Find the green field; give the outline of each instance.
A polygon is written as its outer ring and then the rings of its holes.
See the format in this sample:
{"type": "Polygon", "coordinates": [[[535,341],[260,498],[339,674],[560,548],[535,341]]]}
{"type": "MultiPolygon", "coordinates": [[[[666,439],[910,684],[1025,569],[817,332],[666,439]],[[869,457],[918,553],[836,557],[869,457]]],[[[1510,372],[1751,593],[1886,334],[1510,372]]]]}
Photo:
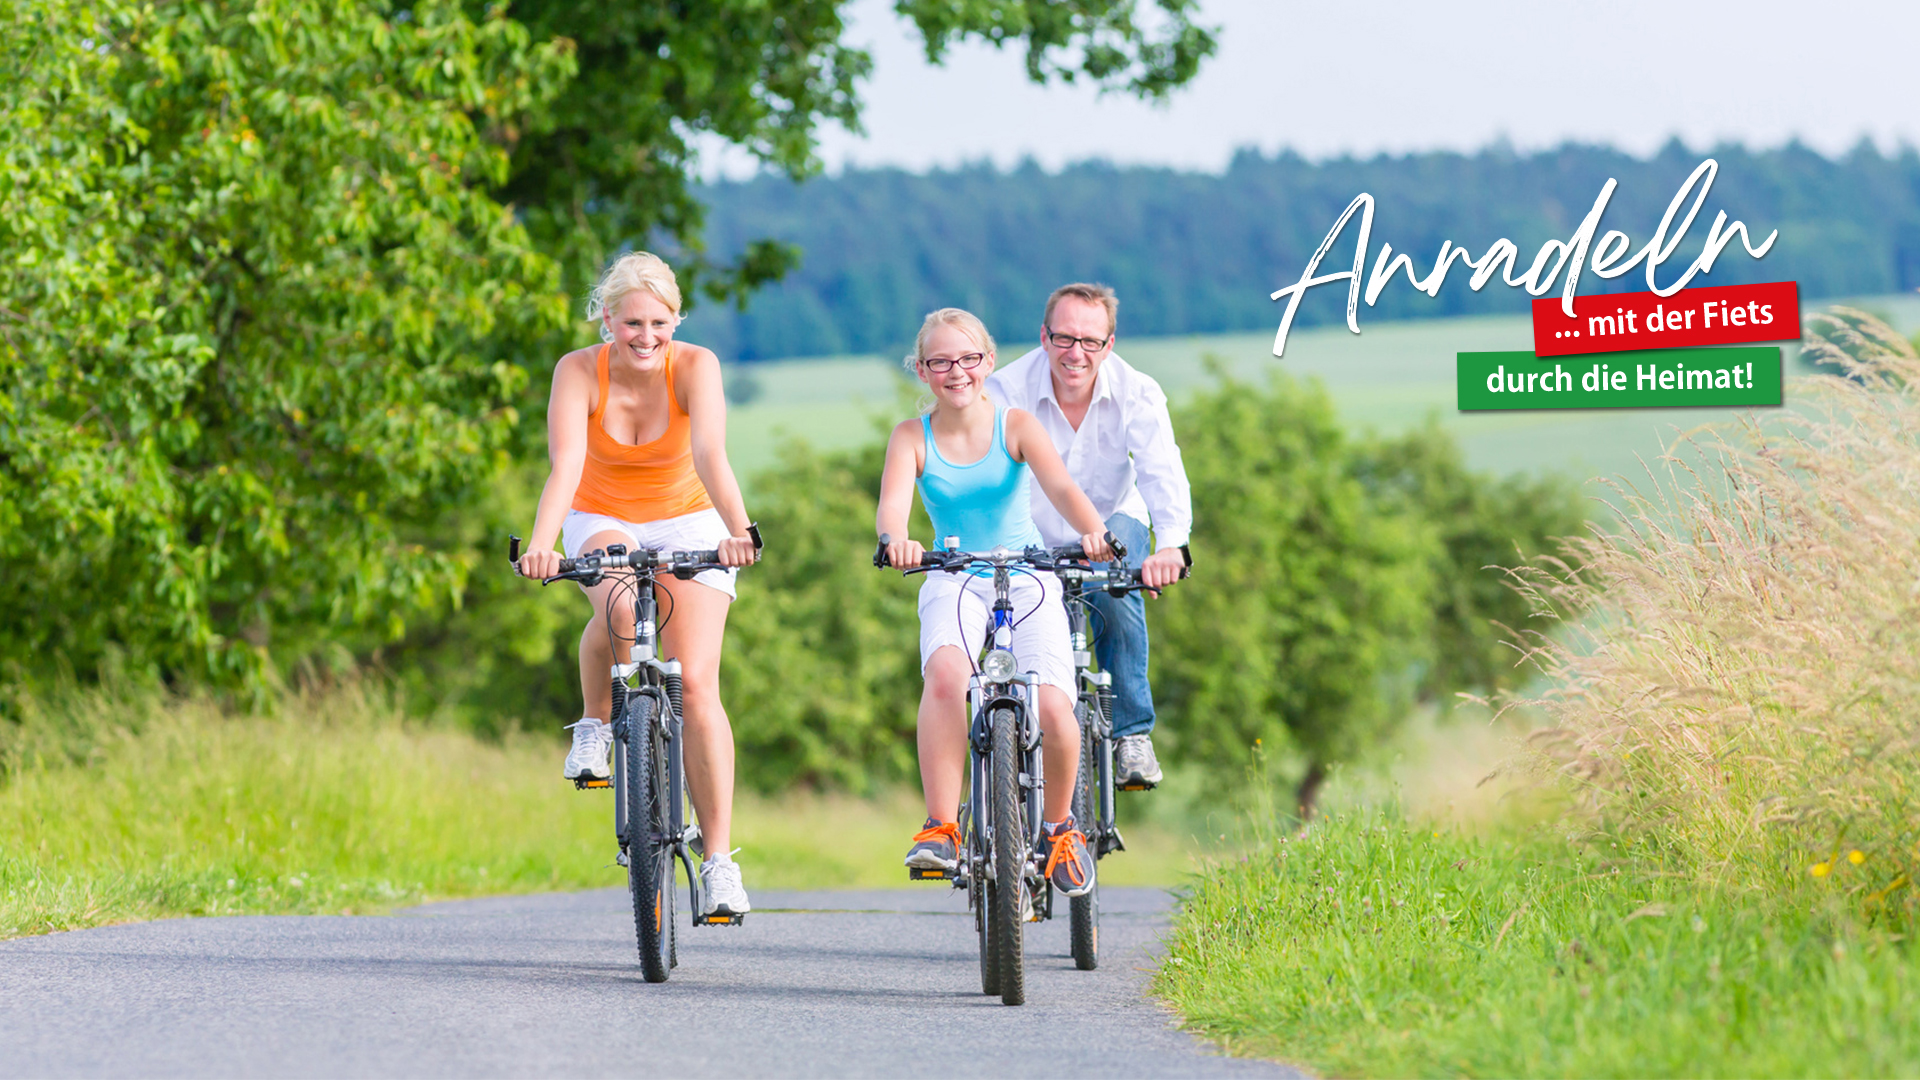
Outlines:
{"type": "MultiPolygon", "coordinates": [[[[1641,461],[1654,461],[1679,434],[1730,415],[1724,410],[1608,410],[1462,414],[1454,408],[1454,356],[1455,352],[1530,348],[1529,320],[1523,316],[1476,317],[1393,323],[1367,322],[1363,314],[1361,335],[1353,335],[1343,325],[1290,333],[1286,358],[1272,358],[1273,332],[1121,340],[1119,351],[1129,362],[1157,378],[1173,399],[1212,383],[1206,357],[1217,357],[1224,371],[1240,380],[1258,380],[1275,367],[1296,377],[1320,379],[1350,424],[1392,433],[1434,415],[1459,440],[1472,467],[1493,472],[1558,471],[1577,477],[1644,476],[1641,461]]],[[[782,441],[797,436],[822,449],[854,446],[877,437],[875,423],[906,415],[901,396],[905,382],[897,361],[873,356],[763,362],[750,368],[762,387],[759,398],[730,410],[729,445],[737,472],[746,478],[776,461],[782,441]]],[[[1905,333],[1920,328],[1920,297],[1897,296],[1852,302],[1887,316],[1905,333]]],[[[1003,360],[1017,357],[1029,347],[1024,343],[1002,342],[1003,360]]],[[[1794,349],[1789,349],[1789,374],[1795,373],[1794,349]]]]}

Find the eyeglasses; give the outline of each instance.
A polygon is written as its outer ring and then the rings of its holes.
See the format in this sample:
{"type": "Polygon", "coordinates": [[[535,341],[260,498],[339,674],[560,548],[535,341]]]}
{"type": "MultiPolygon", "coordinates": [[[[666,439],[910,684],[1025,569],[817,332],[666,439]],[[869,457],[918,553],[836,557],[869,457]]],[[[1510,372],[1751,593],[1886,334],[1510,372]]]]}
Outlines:
{"type": "Polygon", "coordinates": [[[956,364],[964,370],[971,370],[979,366],[985,358],[984,353],[974,352],[951,358],[942,357],[926,358],[921,361],[928,370],[934,373],[946,373],[956,364]]]}
{"type": "Polygon", "coordinates": [[[1090,355],[1098,352],[1106,347],[1112,339],[1111,334],[1104,338],[1077,337],[1072,335],[1053,332],[1049,327],[1046,334],[1047,342],[1054,347],[1064,351],[1079,345],[1085,353],[1090,355]]]}

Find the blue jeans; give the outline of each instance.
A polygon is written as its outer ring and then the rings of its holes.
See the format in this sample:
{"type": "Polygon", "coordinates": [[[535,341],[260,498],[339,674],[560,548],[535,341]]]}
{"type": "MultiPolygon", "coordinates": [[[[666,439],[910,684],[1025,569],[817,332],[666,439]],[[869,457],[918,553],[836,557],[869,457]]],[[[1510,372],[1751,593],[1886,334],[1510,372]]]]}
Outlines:
{"type": "MultiPolygon", "coordinates": [[[[1137,592],[1117,599],[1102,591],[1087,598],[1095,613],[1089,618],[1089,633],[1094,635],[1094,651],[1101,669],[1111,675],[1114,698],[1113,731],[1114,737],[1149,734],[1154,726],[1155,715],[1148,675],[1148,633],[1143,596],[1137,592]]],[[[1147,525],[1124,514],[1116,514],[1107,521],[1108,528],[1127,550],[1126,564],[1138,566],[1151,551],[1147,525]]]]}

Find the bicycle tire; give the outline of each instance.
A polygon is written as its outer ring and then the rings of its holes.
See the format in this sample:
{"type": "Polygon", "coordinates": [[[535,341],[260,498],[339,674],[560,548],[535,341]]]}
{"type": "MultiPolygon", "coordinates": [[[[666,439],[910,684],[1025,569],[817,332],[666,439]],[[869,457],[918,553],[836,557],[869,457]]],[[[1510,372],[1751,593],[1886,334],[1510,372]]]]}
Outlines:
{"type": "Polygon", "coordinates": [[[1021,741],[1016,716],[1012,709],[1000,708],[992,713],[991,797],[993,810],[993,870],[988,923],[1000,995],[1004,1005],[1020,1005],[1025,1003],[1023,895],[1025,889],[1026,835],[1019,781],[1021,741]]]}
{"type": "MultiPolygon", "coordinates": [[[[1076,719],[1080,721],[1081,749],[1073,802],[1073,811],[1078,827],[1089,836],[1089,847],[1094,847],[1097,841],[1091,833],[1098,828],[1096,801],[1098,796],[1097,779],[1097,741],[1085,698],[1076,705],[1076,719]]],[[[1082,896],[1069,898],[1071,952],[1077,969],[1090,972],[1098,967],[1098,938],[1099,920],[1098,881],[1096,876],[1094,887],[1082,896]]]]}
{"type": "MultiPolygon", "coordinates": [[[[975,827],[969,805],[963,804],[960,811],[960,826],[964,841],[962,852],[967,878],[967,897],[969,909],[974,918],[979,951],[979,961],[982,992],[988,996],[998,996],[998,975],[988,929],[989,892],[986,873],[988,844],[984,841],[984,832],[975,827]]],[[[973,771],[969,761],[969,776],[973,771]]]]}
{"type": "Polygon", "coordinates": [[[639,956],[645,981],[653,983],[665,982],[671,967],[673,923],[673,893],[669,849],[663,842],[661,825],[664,793],[661,789],[654,717],[658,706],[652,694],[630,695],[627,747],[628,851],[629,888],[633,904],[639,956]]]}

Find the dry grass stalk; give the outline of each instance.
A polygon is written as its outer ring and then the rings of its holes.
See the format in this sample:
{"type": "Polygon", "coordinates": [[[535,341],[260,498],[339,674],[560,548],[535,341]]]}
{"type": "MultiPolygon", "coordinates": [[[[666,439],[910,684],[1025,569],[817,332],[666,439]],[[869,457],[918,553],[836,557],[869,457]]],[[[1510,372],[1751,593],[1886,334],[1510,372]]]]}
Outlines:
{"type": "Polygon", "coordinates": [[[1665,459],[1673,482],[1650,494],[1622,488],[1622,529],[1571,543],[1580,571],[1559,564],[1519,575],[1543,609],[1586,613],[1565,635],[1533,637],[1526,647],[1555,687],[1538,702],[1558,723],[1535,742],[1612,829],[1630,833],[1723,880],[1840,865],[1835,857],[1859,849],[1857,887],[1919,875],[1920,807],[1913,790],[1920,767],[1920,355],[1895,332],[1864,313],[1838,307],[1814,320],[1806,355],[1846,373],[1795,380],[1795,410],[1759,423],[1754,417],[1687,439],[1719,472],[1693,470],[1674,454],[1665,459]]]}

